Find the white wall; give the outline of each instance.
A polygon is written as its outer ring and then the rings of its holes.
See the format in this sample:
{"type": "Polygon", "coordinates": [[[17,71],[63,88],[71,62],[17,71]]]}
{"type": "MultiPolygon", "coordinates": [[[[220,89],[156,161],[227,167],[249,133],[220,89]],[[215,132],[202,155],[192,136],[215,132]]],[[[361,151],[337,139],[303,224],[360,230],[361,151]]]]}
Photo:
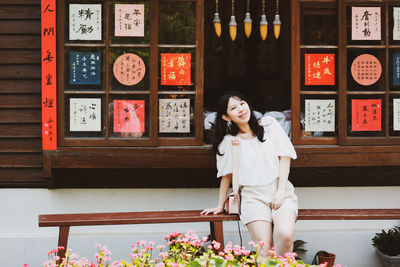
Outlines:
{"type": "MultiPolygon", "coordinates": [[[[41,266],[47,258],[47,251],[57,246],[58,228],[38,228],[38,214],[61,213],[138,211],[163,210],[198,209],[214,206],[217,199],[217,189],[59,189],[55,190],[39,189],[0,189],[0,267],[22,266],[26,261],[32,266],[41,266]]],[[[349,267],[366,266],[380,266],[371,244],[371,237],[383,228],[387,229],[400,224],[400,220],[390,221],[298,221],[296,228],[296,239],[301,239],[307,242],[306,248],[308,252],[301,256],[306,262],[310,262],[315,252],[321,249],[336,253],[337,257],[336,262],[349,267]]],[[[95,251],[94,245],[98,242],[108,246],[113,253],[113,259],[129,259],[130,244],[143,239],[152,240],[159,244],[164,244],[162,237],[173,230],[183,231],[193,229],[200,235],[208,235],[208,223],[182,224],[134,225],[95,227],[72,227],[68,245],[74,252],[92,259],[95,251]]],[[[343,187],[316,188],[296,188],[300,203],[300,208],[400,208],[400,187],[343,187]]],[[[238,245],[237,222],[224,222],[225,243],[230,240],[238,245]]],[[[249,241],[249,234],[242,225],[243,245],[249,241]]]]}

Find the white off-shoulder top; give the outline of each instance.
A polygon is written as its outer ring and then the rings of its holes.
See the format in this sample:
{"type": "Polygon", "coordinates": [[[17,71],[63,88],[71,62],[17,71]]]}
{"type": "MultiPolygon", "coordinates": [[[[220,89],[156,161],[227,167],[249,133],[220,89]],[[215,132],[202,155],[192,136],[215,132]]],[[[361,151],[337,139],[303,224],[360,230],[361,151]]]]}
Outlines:
{"type": "MultiPolygon", "coordinates": [[[[266,185],[272,183],[279,175],[279,160],[278,156],[288,156],[294,159],[298,158],[292,144],[286,133],[274,117],[267,116],[262,118],[260,123],[264,128],[264,142],[260,142],[257,137],[248,140],[238,137],[239,143],[238,155],[239,165],[239,186],[253,186],[266,185]]],[[[232,140],[235,138],[231,135],[226,135],[219,146],[219,150],[222,156],[217,155],[217,177],[219,177],[232,173],[233,157],[233,153],[232,140]]]]}

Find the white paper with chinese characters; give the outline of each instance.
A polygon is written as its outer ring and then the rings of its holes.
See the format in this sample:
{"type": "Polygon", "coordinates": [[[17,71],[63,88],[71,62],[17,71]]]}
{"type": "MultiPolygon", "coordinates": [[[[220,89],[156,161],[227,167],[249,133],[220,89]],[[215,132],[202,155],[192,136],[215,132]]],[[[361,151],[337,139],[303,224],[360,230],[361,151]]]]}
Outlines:
{"type": "Polygon", "coordinates": [[[381,7],[356,7],[352,6],[352,27],[351,31],[352,35],[352,40],[381,40],[381,7]]]}
{"type": "Polygon", "coordinates": [[[102,4],[69,4],[69,40],[102,40],[102,4]]]}
{"type": "Polygon", "coordinates": [[[310,131],[335,132],[335,100],[325,100],[319,99],[321,100],[315,99],[316,100],[307,99],[305,102],[305,131],[310,131]]]}
{"type": "Polygon", "coordinates": [[[396,98],[398,99],[393,99],[393,130],[396,131],[400,131],[400,98],[396,98]]]}
{"type": "Polygon", "coordinates": [[[115,4],[115,36],[128,37],[144,37],[144,4],[115,4]]]}
{"type": "Polygon", "coordinates": [[[159,133],[190,133],[190,99],[159,99],[159,133]]]}
{"type": "Polygon", "coordinates": [[[393,40],[400,40],[400,7],[393,7],[393,23],[394,21],[393,30],[393,40]]]}
{"type": "Polygon", "coordinates": [[[89,132],[97,131],[101,131],[101,98],[70,98],[70,131],[80,131],[84,132],[91,131],[89,132]]]}

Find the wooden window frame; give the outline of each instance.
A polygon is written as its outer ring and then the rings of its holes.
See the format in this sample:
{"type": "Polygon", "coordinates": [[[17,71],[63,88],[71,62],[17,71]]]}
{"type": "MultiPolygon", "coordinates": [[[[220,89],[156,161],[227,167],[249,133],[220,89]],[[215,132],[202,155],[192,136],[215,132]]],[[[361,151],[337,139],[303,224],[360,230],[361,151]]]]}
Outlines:
{"type": "MultiPolygon", "coordinates": [[[[142,138],[134,139],[112,138],[110,135],[108,112],[110,106],[108,106],[110,95],[116,95],[110,89],[110,77],[109,72],[110,60],[110,47],[115,47],[115,45],[111,45],[111,24],[112,26],[111,5],[110,0],[106,0],[102,1],[104,23],[102,31],[105,37],[97,44],[68,44],[65,39],[65,31],[69,28],[65,23],[66,9],[68,5],[65,1],[57,0],[57,27],[58,31],[57,44],[58,67],[57,72],[58,77],[57,81],[58,95],[58,136],[59,138],[58,147],[120,147],[143,146],[183,146],[185,145],[198,146],[203,144],[203,95],[204,77],[203,65],[204,43],[204,0],[180,0],[178,1],[192,2],[196,2],[196,43],[192,45],[160,45],[158,41],[159,29],[159,2],[174,2],[174,0],[149,0],[150,20],[150,44],[129,44],[130,48],[141,47],[149,47],[150,51],[149,61],[150,73],[150,87],[148,91],[129,91],[126,95],[148,95],[149,115],[150,115],[149,136],[142,138]],[[65,51],[66,47],[85,47],[104,48],[103,71],[105,75],[105,85],[101,91],[95,91],[91,92],[85,91],[81,92],[77,91],[71,93],[71,95],[89,95],[87,94],[99,95],[103,98],[102,103],[102,116],[104,136],[99,138],[75,137],[65,137],[65,96],[68,95],[64,92],[65,84],[64,77],[65,51]],[[158,97],[163,94],[158,89],[159,61],[159,47],[181,47],[185,48],[190,47],[196,50],[196,64],[195,69],[196,75],[195,86],[195,90],[188,95],[194,95],[194,137],[159,137],[158,132],[158,97]]],[[[165,93],[175,94],[179,92],[166,92],[165,93]]],[[[124,44],[121,46],[127,46],[128,44],[124,44]]]]}
{"type": "Polygon", "coordinates": [[[292,114],[292,140],[295,145],[339,145],[347,146],[400,145],[400,136],[389,136],[389,104],[390,96],[396,95],[400,95],[400,91],[389,91],[389,48],[400,48],[400,45],[389,45],[389,8],[390,2],[387,0],[366,1],[350,0],[294,0],[291,5],[292,15],[292,114]],[[385,72],[383,85],[386,89],[379,91],[347,91],[347,48],[357,48],[361,49],[370,48],[375,48],[384,49],[385,55],[383,70],[385,72]],[[301,95],[328,95],[337,96],[337,100],[338,114],[337,119],[338,131],[336,137],[304,137],[300,136],[300,119],[301,95]],[[329,49],[337,49],[337,92],[315,91],[301,91],[301,51],[302,48],[329,49]],[[319,45],[313,46],[301,44],[300,36],[302,28],[301,13],[301,5],[311,3],[337,5],[337,45],[319,45]],[[384,104],[382,110],[382,130],[386,134],[381,137],[358,137],[348,136],[347,127],[348,123],[347,108],[348,104],[347,100],[350,95],[382,95],[384,104]],[[383,24],[382,36],[384,45],[348,45],[346,24],[347,22],[347,7],[352,5],[373,6],[382,6],[385,13],[383,24]]]}

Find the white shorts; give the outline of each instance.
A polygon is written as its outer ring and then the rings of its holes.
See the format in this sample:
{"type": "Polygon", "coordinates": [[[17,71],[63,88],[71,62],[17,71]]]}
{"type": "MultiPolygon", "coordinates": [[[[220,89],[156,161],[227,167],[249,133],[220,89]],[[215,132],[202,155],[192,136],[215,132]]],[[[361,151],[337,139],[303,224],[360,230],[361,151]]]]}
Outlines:
{"type": "Polygon", "coordinates": [[[241,212],[240,219],[244,225],[257,220],[261,220],[265,221],[272,222],[275,215],[284,209],[289,209],[294,211],[297,219],[298,211],[298,199],[294,191],[294,186],[289,181],[287,182],[285,194],[283,202],[279,209],[275,210],[270,207],[274,193],[276,192],[278,183],[278,178],[272,183],[267,185],[259,186],[241,186],[241,212]]]}

